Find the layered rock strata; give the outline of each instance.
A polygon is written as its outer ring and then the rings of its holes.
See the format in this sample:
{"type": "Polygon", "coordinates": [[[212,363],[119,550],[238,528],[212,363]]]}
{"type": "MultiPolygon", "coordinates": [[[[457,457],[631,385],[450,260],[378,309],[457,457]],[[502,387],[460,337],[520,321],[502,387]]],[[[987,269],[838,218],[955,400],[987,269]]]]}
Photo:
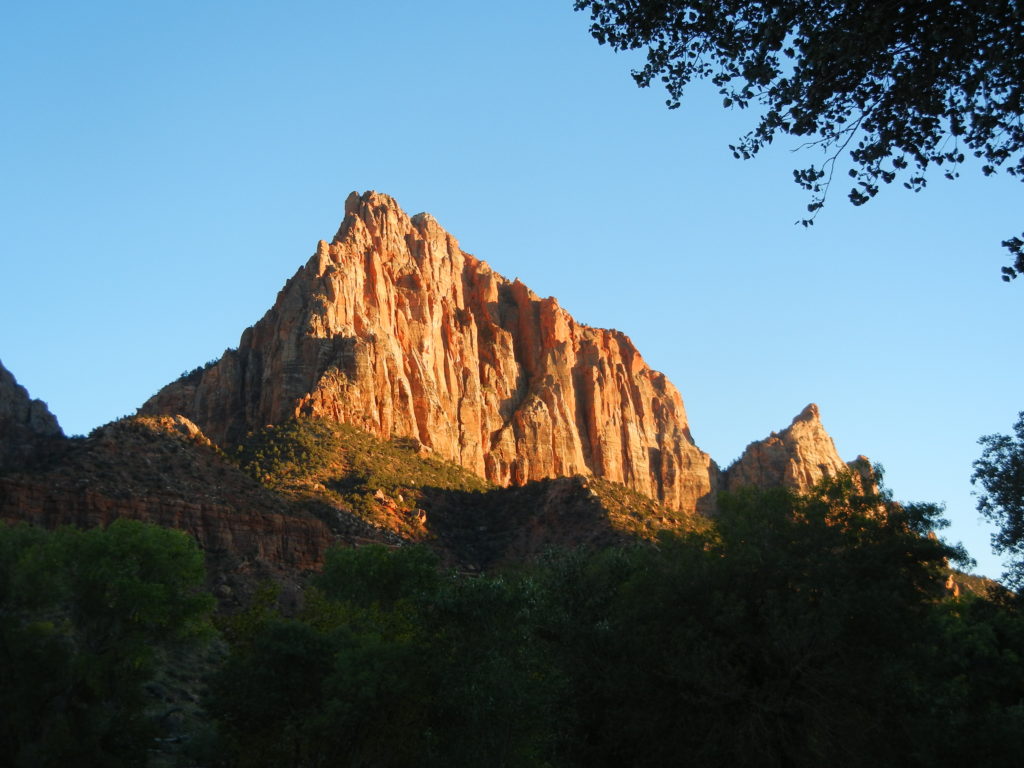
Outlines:
{"type": "Polygon", "coordinates": [[[218,443],[230,444],[254,428],[304,414],[354,424],[382,438],[408,437],[499,485],[519,485],[542,478],[592,474],[626,485],[677,510],[707,509],[717,486],[718,467],[693,443],[680,394],[663,374],[650,369],[624,333],[580,325],[552,298],[541,299],[518,280],[511,282],[468,253],[427,213],[409,218],[390,197],[370,192],[348,196],[345,217],[332,243],[320,242],[314,255],[285,285],[273,307],[216,363],[168,385],[143,406],[141,414],[184,414],[218,443]]]}
{"type": "Polygon", "coordinates": [[[194,424],[179,416],[122,420],[95,430],[88,438],[58,439],[50,444],[47,456],[34,466],[0,473],[0,522],[26,522],[48,528],[69,525],[85,528],[104,526],[123,517],[188,532],[204,551],[211,586],[226,604],[252,590],[261,578],[271,577],[289,589],[290,580],[303,571],[319,567],[328,546],[374,542],[393,544],[399,539],[340,510],[321,504],[299,504],[266,489],[222,456],[194,424]]]}

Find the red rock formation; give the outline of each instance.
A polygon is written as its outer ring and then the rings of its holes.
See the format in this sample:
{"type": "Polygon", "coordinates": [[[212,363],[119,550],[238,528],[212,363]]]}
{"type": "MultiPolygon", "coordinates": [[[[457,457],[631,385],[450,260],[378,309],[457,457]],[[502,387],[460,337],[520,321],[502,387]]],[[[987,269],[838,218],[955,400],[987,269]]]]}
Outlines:
{"type": "Polygon", "coordinates": [[[835,477],[850,470],[862,482],[872,483],[869,461],[862,456],[849,464],[843,462],[838,455],[833,441],[821,424],[818,406],[812,403],[793,419],[791,425],[780,433],[773,432],[768,438],[750,443],[740,458],[722,473],[722,490],[734,490],[745,485],[763,488],[785,486],[803,493],[827,477],[835,477]]]}
{"type": "Polygon", "coordinates": [[[680,394],[664,375],[650,369],[624,334],[578,324],[553,298],[541,299],[517,280],[512,283],[469,254],[426,213],[409,218],[390,197],[371,192],[347,198],[345,219],[332,243],[320,242],[313,258],[289,280],[264,318],[243,333],[239,346],[211,366],[168,385],[142,407],[142,414],[184,414],[219,443],[231,443],[252,428],[306,414],[354,424],[380,437],[407,436],[493,482],[519,485],[542,478],[590,474],[616,481],[680,510],[707,508],[717,485],[717,466],[693,443],[680,394]]]}
{"type": "Polygon", "coordinates": [[[105,526],[117,518],[129,518],[186,531],[197,540],[215,571],[241,573],[277,568],[296,572],[320,566],[324,550],[330,545],[373,537],[373,531],[350,516],[335,512],[328,520],[297,510],[295,506],[263,487],[221,456],[195,425],[180,417],[153,419],[128,419],[105,426],[88,437],[51,444],[51,454],[32,468],[0,474],[0,521],[28,522],[50,528],[65,524],[81,527],[105,526]]]}

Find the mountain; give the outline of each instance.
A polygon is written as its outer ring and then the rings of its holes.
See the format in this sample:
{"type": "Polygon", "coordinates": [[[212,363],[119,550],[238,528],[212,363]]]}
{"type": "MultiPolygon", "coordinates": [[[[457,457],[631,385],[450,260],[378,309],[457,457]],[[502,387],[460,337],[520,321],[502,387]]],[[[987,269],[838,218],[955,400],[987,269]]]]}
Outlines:
{"type": "Polygon", "coordinates": [[[593,474],[627,486],[679,510],[707,509],[717,487],[717,466],[693,443],[680,394],[664,375],[650,369],[625,334],[579,324],[552,298],[541,299],[518,280],[511,282],[468,253],[426,213],[409,218],[391,197],[371,192],[347,198],[344,219],[332,243],[320,242],[313,257],[288,281],[272,308],[216,363],[168,385],[143,406],[141,414],[186,415],[218,443],[232,443],[254,428],[304,414],[354,424],[386,440],[398,436],[417,439],[432,451],[501,486],[554,477],[593,474]]]}
{"type": "MultiPolygon", "coordinates": [[[[142,415],[185,415],[219,444],[235,444],[250,430],[303,415],[355,425],[383,439],[407,437],[497,485],[518,485],[546,478],[591,474],[618,483],[685,513],[710,510],[720,484],[718,466],[693,442],[680,393],[664,375],[651,369],[624,333],[579,324],[552,298],[541,299],[518,280],[510,281],[467,252],[427,213],[408,217],[391,197],[373,192],[348,196],[344,218],[332,243],[320,242],[313,257],[285,284],[272,308],[219,360],[166,386],[141,408],[142,415]]],[[[786,484],[805,489],[824,465],[830,473],[845,467],[815,416],[816,429],[789,428],[785,444],[797,469],[770,471],[753,457],[740,461],[730,483],[786,484]]],[[[779,453],[766,445],[764,457],[779,453]]]]}
{"type": "Polygon", "coordinates": [[[624,333],[580,325],[552,298],[541,299],[518,280],[509,281],[467,252],[428,213],[409,217],[386,194],[350,194],[340,228],[284,286],[270,310],[241,336],[239,347],[161,389],[132,417],[95,430],[88,438],[64,438],[55,418],[0,365],[0,518],[45,524],[97,525],[124,515],[188,530],[218,563],[221,575],[264,569],[293,572],[315,567],[332,543],[423,541],[440,551],[447,562],[471,570],[536,553],[553,544],[598,544],[700,524],[694,513],[712,513],[718,489],[782,485],[803,491],[822,478],[847,471],[812,404],[785,430],[753,444],[724,473],[693,441],[680,394],[664,375],[651,369],[624,333]]]}

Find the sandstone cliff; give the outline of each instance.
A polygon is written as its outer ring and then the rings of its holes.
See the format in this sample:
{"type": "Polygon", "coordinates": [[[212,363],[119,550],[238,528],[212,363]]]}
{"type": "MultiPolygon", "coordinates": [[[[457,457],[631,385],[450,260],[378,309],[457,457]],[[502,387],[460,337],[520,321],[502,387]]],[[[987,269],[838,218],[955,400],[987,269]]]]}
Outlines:
{"type": "Polygon", "coordinates": [[[440,551],[451,565],[472,569],[527,556],[552,545],[604,544],[702,524],[688,513],[713,510],[714,494],[721,488],[788,486],[801,491],[846,469],[811,404],[782,432],[752,444],[724,474],[692,441],[680,394],[664,376],[650,369],[624,334],[580,325],[553,298],[541,299],[518,281],[510,282],[467,253],[426,213],[408,218],[389,197],[372,193],[349,196],[340,232],[286,283],[273,306],[221,359],[168,385],[141,408],[144,416],[107,425],[86,438],[65,439],[54,417],[0,366],[0,519],[45,524],[103,525],[120,516],[188,530],[205,550],[216,577],[252,584],[251,573],[291,574],[319,566],[324,549],[336,543],[422,541],[440,551]],[[293,453],[303,470],[286,482],[269,482],[265,472],[249,474],[263,446],[266,458],[293,453]],[[203,433],[223,446],[235,446],[230,462],[203,433]],[[308,460],[310,451],[321,456],[316,468],[308,460]]]}
{"type": "Polygon", "coordinates": [[[624,333],[579,325],[553,298],[541,299],[518,281],[509,281],[469,254],[426,213],[409,218],[390,197],[370,192],[348,197],[345,217],[332,243],[320,242],[313,257],[289,280],[266,315],[243,333],[238,349],[227,352],[217,363],[168,385],[143,406],[141,414],[184,414],[221,445],[238,441],[248,430],[303,414],[354,424],[382,438],[408,437],[499,485],[519,485],[544,478],[590,474],[621,483],[679,510],[708,509],[717,485],[717,466],[693,443],[680,394],[664,375],[650,369],[624,333]]]}
{"type": "Polygon", "coordinates": [[[821,422],[818,406],[812,403],[793,419],[789,427],[762,440],[750,443],[742,455],[722,473],[722,490],[735,490],[746,485],[764,488],[783,486],[804,492],[825,478],[832,478],[851,470],[861,484],[872,484],[870,464],[863,455],[848,464],[839,457],[834,444],[821,422]]]}

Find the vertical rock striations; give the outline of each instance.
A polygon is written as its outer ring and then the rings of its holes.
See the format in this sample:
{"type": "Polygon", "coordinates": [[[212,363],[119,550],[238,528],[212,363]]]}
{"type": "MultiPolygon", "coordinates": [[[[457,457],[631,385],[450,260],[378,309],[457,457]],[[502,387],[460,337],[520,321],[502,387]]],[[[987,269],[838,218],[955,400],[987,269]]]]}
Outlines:
{"type": "Polygon", "coordinates": [[[238,349],[226,352],[218,362],[168,385],[142,406],[142,414],[184,414],[216,442],[231,443],[250,429],[304,414],[354,424],[380,437],[407,436],[493,482],[505,485],[558,476],[592,474],[623,484],[678,510],[706,509],[717,486],[717,467],[692,441],[681,396],[664,375],[649,368],[624,333],[580,325],[552,298],[541,299],[519,281],[509,281],[469,254],[427,213],[409,218],[390,197],[372,192],[348,196],[344,219],[332,243],[320,242],[313,257],[289,280],[266,315],[243,333],[238,349]]]}

